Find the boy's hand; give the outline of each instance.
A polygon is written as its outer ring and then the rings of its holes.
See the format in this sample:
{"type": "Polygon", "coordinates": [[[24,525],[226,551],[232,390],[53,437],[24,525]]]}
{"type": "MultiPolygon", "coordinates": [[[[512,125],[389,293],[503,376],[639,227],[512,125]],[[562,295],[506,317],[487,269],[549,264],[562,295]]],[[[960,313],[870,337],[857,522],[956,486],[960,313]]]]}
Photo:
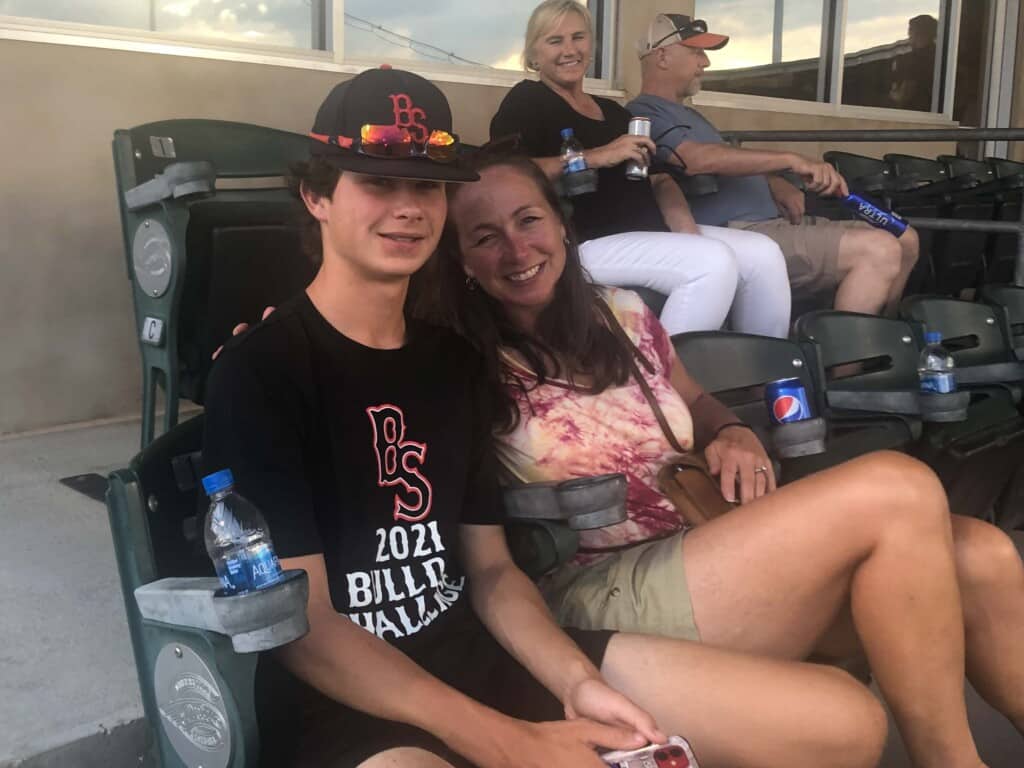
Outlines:
{"type": "Polygon", "coordinates": [[[570,720],[584,718],[601,723],[627,728],[633,731],[636,743],[632,746],[623,748],[637,748],[647,743],[664,743],[668,738],[660,730],[650,714],[635,704],[626,696],[612,688],[599,678],[587,678],[578,683],[569,693],[565,705],[566,718],[570,720]]]}
{"type": "MultiPolygon", "coordinates": [[[[232,336],[236,336],[246,331],[250,327],[248,323],[242,322],[232,328],[232,336]]],[[[261,317],[261,321],[266,319],[277,308],[273,306],[268,306],[263,311],[261,317]]],[[[216,360],[223,349],[223,345],[221,345],[211,354],[211,359],[216,360]]]]}
{"type": "Polygon", "coordinates": [[[645,740],[629,729],[606,725],[585,719],[536,723],[512,720],[512,727],[500,737],[499,743],[486,750],[486,755],[466,755],[471,761],[485,768],[608,768],[598,755],[597,748],[614,749],[636,749],[645,745],[645,740]]]}

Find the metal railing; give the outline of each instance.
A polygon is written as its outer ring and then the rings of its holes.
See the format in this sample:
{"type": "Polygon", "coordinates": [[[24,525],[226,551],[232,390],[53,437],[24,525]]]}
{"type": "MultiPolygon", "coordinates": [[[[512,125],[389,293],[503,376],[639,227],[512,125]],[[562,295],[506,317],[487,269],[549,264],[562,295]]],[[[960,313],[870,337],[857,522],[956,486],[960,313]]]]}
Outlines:
{"type": "MultiPolygon", "coordinates": [[[[1024,128],[987,129],[969,128],[948,129],[840,130],[727,131],[722,133],[722,139],[738,147],[744,142],[895,142],[1024,141],[1024,128]]],[[[1016,285],[1024,286],[1024,201],[1022,201],[1020,222],[1009,222],[911,217],[907,221],[916,228],[952,231],[966,231],[996,233],[1016,233],[1018,240],[1014,281],[1016,285]]]]}

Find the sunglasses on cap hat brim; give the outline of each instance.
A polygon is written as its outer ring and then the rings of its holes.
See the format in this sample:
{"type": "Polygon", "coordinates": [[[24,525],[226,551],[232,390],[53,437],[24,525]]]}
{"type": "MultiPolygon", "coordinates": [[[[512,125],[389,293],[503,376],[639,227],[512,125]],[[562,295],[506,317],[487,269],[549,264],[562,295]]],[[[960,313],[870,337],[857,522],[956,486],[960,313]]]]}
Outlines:
{"type": "Polygon", "coordinates": [[[689,47],[710,50],[719,50],[729,42],[728,36],[708,32],[707,22],[701,19],[685,20],[676,14],[665,14],[675,28],[659,39],[650,43],[648,49],[644,55],[651,53],[666,44],[681,44],[689,47]]]}
{"type": "Polygon", "coordinates": [[[313,152],[327,159],[339,168],[365,174],[386,177],[458,182],[477,181],[479,176],[459,165],[459,141],[457,136],[443,130],[433,130],[424,142],[415,139],[409,131],[401,126],[364,124],[357,138],[311,132],[308,136],[320,145],[313,152]]]}

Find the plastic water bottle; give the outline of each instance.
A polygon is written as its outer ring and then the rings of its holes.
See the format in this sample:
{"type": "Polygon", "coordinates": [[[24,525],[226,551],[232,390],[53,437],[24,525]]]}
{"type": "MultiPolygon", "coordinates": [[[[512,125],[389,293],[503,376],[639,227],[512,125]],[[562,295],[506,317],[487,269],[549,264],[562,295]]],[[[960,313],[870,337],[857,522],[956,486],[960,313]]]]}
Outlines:
{"type": "Polygon", "coordinates": [[[572,128],[565,128],[561,130],[561,135],[563,142],[561,146],[560,155],[562,159],[564,174],[571,174],[586,170],[587,166],[582,145],[575,136],[572,128]]]}
{"type": "Polygon", "coordinates": [[[211,499],[204,526],[205,545],[226,594],[239,594],[271,586],[281,580],[282,572],[263,516],[253,504],[235,492],[233,475],[230,470],[221,470],[203,478],[203,488],[211,499]]]}
{"type": "Polygon", "coordinates": [[[942,339],[941,332],[926,332],[926,347],[922,350],[919,360],[918,369],[921,391],[925,393],[948,393],[956,391],[955,364],[951,354],[941,345],[942,339]]]}
{"type": "Polygon", "coordinates": [[[858,195],[852,193],[840,199],[840,202],[850,209],[860,218],[877,227],[885,230],[899,238],[909,226],[901,217],[893,212],[884,210],[858,195]]]}

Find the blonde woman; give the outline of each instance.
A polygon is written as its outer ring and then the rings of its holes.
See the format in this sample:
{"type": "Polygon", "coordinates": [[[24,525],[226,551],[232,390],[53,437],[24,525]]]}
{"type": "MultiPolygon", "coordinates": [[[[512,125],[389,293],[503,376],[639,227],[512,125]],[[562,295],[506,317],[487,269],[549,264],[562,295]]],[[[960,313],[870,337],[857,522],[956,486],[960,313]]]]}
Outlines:
{"type": "Polygon", "coordinates": [[[598,284],[647,286],[669,296],[660,317],[669,333],[719,329],[730,315],[735,330],[771,336],[787,335],[790,311],[790,290],[784,259],[778,247],[768,238],[748,232],[695,225],[683,194],[668,175],[653,175],[650,180],[627,180],[624,164],[633,160],[647,165],[656,147],[650,138],[627,135],[630,114],[615,101],[587,94],[582,87],[593,49],[592,20],[586,7],[572,0],[546,0],[534,10],[528,23],[523,57],[526,68],[537,73],[538,80],[524,80],[510,90],[490,124],[492,140],[518,134],[524,148],[552,181],[562,174],[560,130],[571,127],[584,148],[586,163],[599,172],[597,192],[573,197],[573,223],[581,242],[583,264],[598,284]]]}

